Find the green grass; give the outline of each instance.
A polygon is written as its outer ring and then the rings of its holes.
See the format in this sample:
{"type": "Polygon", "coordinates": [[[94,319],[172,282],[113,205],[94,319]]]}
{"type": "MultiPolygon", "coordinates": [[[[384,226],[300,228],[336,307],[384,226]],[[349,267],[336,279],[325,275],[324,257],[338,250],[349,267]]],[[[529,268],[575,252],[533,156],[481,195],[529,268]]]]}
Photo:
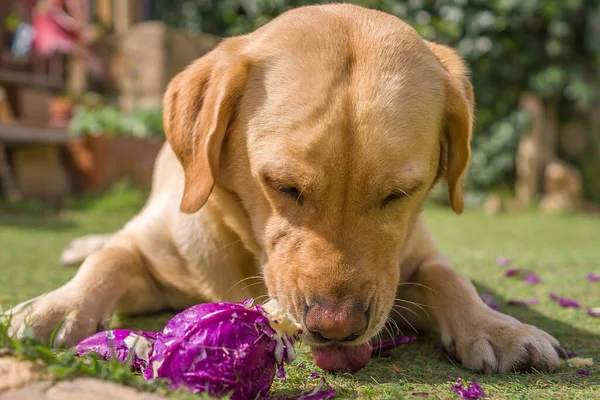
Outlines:
{"type": "MultiPolygon", "coordinates": [[[[477,211],[467,211],[463,216],[455,216],[447,210],[433,207],[426,212],[426,217],[440,246],[452,256],[457,269],[473,279],[480,292],[492,292],[504,311],[528,323],[534,324],[556,336],[567,350],[576,352],[578,356],[600,361],[600,319],[587,316],[584,309],[564,309],[547,299],[551,289],[563,296],[580,300],[586,306],[600,306],[600,283],[590,283],[584,278],[588,272],[600,273],[600,221],[598,217],[581,215],[545,216],[533,213],[487,217],[477,211]],[[514,266],[528,268],[542,277],[541,285],[527,286],[519,278],[502,278],[503,268],[496,265],[495,258],[500,255],[512,258],[514,266]],[[529,307],[509,307],[504,302],[507,298],[541,298],[541,304],[529,307]]],[[[493,399],[600,399],[600,368],[596,365],[587,369],[593,374],[589,377],[578,375],[575,368],[565,366],[553,374],[530,373],[486,376],[471,373],[459,366],[452,364],[438,349],[439,342],[436,336],[419,335],[417,343],[401,346],[388,357],[375,358],[358,374],[324,375],[328,383],[336,389],[340,398],[409,398],[412,392],[430,392],[429,398],[449,399],[457,397],[448,389],[460,376],[466,381],[477,380],[493,399]]],[[[119,201],[105,199],[101,205],[89,201],[83,206],[59,213],[50,213],[39,207],[11,208],[0,205],[0,303],[4,307],[30,298],[52,289],[67,281],[76,269],[61,267],[57,262],[60,252],[71,239],[84,234],[110,232],[118,228],[134,213],[140,198],[124,194],[129,203],[125,210],[117,210],[119,201]]],[[[308,376],[312,370],[324,374],[311,363],[307,347],[301,347],[299,359],[288,368],[289,378],[274,383],[275,395],[292,395],[312,387],[318,382],[308,376]],[[301,363],[306,369],[297,368],[301,363]]],[[[124,326],[157,331],[169,318],[170,313],[159,316],[115,320],[114,326],[124,326]]],[[[95,374],[109,379],[114,374],[125,378],[116,380],[148,390],[134,375],[131,379],[114,365],[95,374]]],[[[50,365],[62,363],[49,357],[50,365]]],[[[70,358],[66,365],[73,365],[70,358]]]]}

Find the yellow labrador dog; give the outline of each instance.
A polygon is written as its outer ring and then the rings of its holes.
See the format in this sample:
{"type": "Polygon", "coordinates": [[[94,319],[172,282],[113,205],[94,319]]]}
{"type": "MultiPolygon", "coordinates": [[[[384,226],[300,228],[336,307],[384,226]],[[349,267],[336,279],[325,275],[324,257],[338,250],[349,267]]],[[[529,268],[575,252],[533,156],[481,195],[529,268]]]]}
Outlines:
{"type": "Polygon", "coordinates": [[[301,322],[317,364],[328,370],[355,370],[366,363],[365,350],[389,319],[440,332],[445,349],[471,370],[492,373],[532,367],[551,372],[565,355],[557,340],[543,331],[493,310],[483,303],[471,282],[454,270],[449,259],[438,250],[420,213],[425,199],[438,178],[447,181],[452,209],[459,214],[463,209],[461,178],[469,162],[474,102],[472,89],[463,60],[450,48],[423,40],[409,25],[388,14],[351,5],[332,4],[292,9],[252,33],[223,40],[218,47],[189,66],[170,82],[163,101],[167,142],[157,159],[151,195],[142,211],[86,259],[74,278],[62,287],[14,309],[13,330],[18,334],[28,322],[37,336],[46,338],[64,316],[56,344],[71,345],[102,328],[113,312],[136,313],[185,308],[199,302],[238,301],[267,294],[276,299],[301,322]],[[431,317],[408,303],[414,312],[401,316],[391,312],[395,302],[404,300],[426,307],[431,317]]]}

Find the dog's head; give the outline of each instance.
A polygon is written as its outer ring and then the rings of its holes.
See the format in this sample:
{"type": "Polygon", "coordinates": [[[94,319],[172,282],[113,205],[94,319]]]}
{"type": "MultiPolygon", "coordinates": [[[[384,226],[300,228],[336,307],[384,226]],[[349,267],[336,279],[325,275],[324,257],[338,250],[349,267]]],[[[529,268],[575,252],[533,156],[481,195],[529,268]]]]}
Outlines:
{"type": "Polygon", "coordinates": [[[463,210],[461,179],[469,161],[474,96],[464,63],[452,49],[422,40],[410,26],[387,14],[348,5],[304,7],[286,13],[251,34],[227,39],[172,80],[165,96],[165,125],[167,136],[185,171],[185,189],[180,209],[188,214],[200,210],[216,185],[235,200],[238,227],[246,225],[256,243],[269,293],[300,320],[308,333],[305,339],[314,345],[334,342],[351,345],[365,343],[382,329],[393,304],[399,280],[399,261],[427,194],[439,177],[447,181],[452,208],[459,214],[463,210]]]}

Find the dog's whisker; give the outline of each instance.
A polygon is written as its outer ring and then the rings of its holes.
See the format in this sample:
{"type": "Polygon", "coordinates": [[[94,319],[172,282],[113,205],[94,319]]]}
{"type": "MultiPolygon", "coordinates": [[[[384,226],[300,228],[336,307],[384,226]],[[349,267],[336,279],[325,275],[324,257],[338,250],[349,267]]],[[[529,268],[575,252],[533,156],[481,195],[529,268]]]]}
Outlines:
{"type": "Polygon", "coordinates": [[[253,279],[257,279],[264,280],[264,277],[257,275],[253,276],[250,276],[242,279],[237,282],[229,288],[225,294],[227,295],[227,294],[239,284],[248,280],[253,279]]]}
{"type": "Polygon", "coordinates": [[[392,320],[388,315],[388,318],[386,320],[385,326],[389,326],[388,325],[392,327],[392,328],[396,328],[393,325],[392,320]]]}
{"type": "MultiPolygon", "coordinates": [[[[370,344],[375,344],[383,342],[382,341],[381,332],[379,332],[376,334],[377,342],[370,344]]],[[[381,347],[378,347],[378,353],[376,357],[377,358],[379,358],[381,355],[381,347]]]]}
{"type": "Polygon", "coordinates": [[[404,335],[403,334],[398,325],[396,321],[390,316],[388,316],[388,321],[392,323],[390,324],[393,324],[397,331],[400,335],[404,335]]]}
{"type": "Polygon", "coordinates": [[[247,285],[239,291],[241,291],[242,292],[251,287],[258,285],[264,285],[264,282],[260,281],[262,282],[257,282],[247,285]]]}
{"type": "MultiPolygon", "coordinates": [[[[429,320],[431,319],[429,314],[426,309],[422,306],[420,304],[405,300],[397,299],[395,300],[399,301],[403,301],[407,303],[411,304],[417,307],[423,311],[426,315],[429,320]]],[[[396,306],[401,307],[403,306],[397,305],[393,305],[396,306]]],[[[405,308],[404,306],[403,308],[405,308]]]]}
{"type": "Polygon", "coordinates": [[[408,311],[415,315],[415,316],[419,317],[419,314],[417,313],[413,310],[407,307],[399,305],[394,305],[393,308],[397,307],[408,311]]]}
{"type": "Polygon", "coordinates": [[[398,331],[401,336],[405,336],[405,335],[402,330],[399,326],[397,322],[392,318],[392,320],[397,328],[398,331]]]}
{"type": "Polygon", "coordinates": [[[387,324],[383,326],[385,327],[384,328],[388,334],[389,334],[391,339],[395,338],[394,337],[393,333],[392,333],[387,324]]]}
{"type": "Polygon", "coordinates": [[[236,243],[241,243],[241,240],[239,239],[234,241],[230,243],[229,243],[222,247],[216,250],[218,252],[222,251],[233,245],[238,244],[236,243]]]}
{"type": "Polygon", "coordinates": [[[404,315],[394,308],[391,309],[398,314],[417,334],[419,333],[417,329],[412,325],[404,315]]]}
{"type": "Polygon", "coordinates": [[[402,282],[398,284],[400,285],[398,286],[407,285],[413,285],[422,287],[432,291],[432,292],[437,293],[435,290],[430,287],[419,283],[413,282],[402,282]]]}
{"type": "Polygon", "coordinates": [[[255,301],[259,301],[262,304],[264,304],[271,299],[270,295],[266,294],[265,295],[261,295],[254,298],[255,301]],[[266,298],[266,300],[265,301],[261,301],[259,300],[264,298],[266,298]]]}
{"type": "Polygon", "coordinates": [[[423,306],[424,307],[433,308],[435,307],[427,304],[412,301],[401,298],[396,298],[393,300],[404,302],[410,303],[411,304],[423,306]]]}
{"type": "Polygon", "coordinates": [[[392,322],[391,323],[392,319],[388,316],[384,325],[385,326],[392,326],[393,329],[392,322]]]}

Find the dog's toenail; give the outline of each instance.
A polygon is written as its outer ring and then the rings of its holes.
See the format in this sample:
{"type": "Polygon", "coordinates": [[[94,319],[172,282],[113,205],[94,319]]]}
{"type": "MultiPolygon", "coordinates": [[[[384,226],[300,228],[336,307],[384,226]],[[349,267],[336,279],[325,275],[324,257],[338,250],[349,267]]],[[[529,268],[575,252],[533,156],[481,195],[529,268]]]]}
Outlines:
{"type": "Polygon", "coordinates": [[[485,374],[491,374],[492,370],[492,366],[486,361],[484,360],[482,363],[482,367],[484,375],[485,374]]]}
{"type": "Polygon", "coordinates": [[[555,347],[555,349],[557,352],[560,358],[565,359],[569,358],[568,357],[568,354],[559,346],[560,347],[555,347]]]}
{"type": "Polygon", "coordinates": [[[537,358],[539,355],[539,351],[531,344],[527,344],[526,343],[525,348],[527,351],[530,358],[537,358]]]}

